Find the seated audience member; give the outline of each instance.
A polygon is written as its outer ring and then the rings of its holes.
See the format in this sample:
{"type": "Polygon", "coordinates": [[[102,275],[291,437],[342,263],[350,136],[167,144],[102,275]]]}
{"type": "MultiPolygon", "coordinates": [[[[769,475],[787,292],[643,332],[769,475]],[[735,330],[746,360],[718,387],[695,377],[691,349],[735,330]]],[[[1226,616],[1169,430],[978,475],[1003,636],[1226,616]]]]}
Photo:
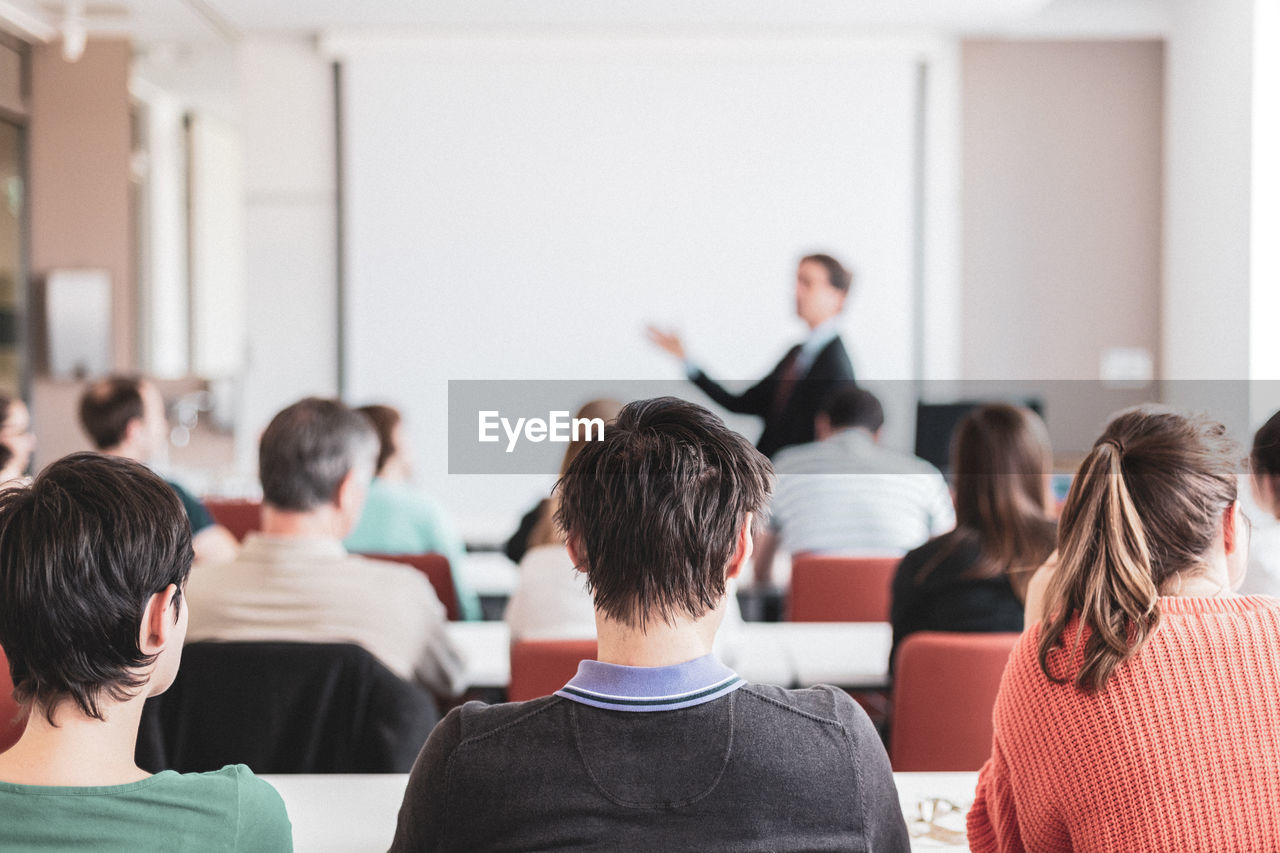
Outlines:
{"type": "Polygon", "coordinates": [[[626,405],[601,442],[587,443],[558,484],[559,518],[575,563],[587,575],[597,610],[599,660],[582,662],[577,674],[558,694],[522,703],[488,706],[472,702],[454,710],[435,728],[411,774],[392,847],[394,851],[495,849],[908,850],[908,838],[887,757],[868,718],[846,693],[828,686],[791,690],[747,683],[710,653],[728,598],[726,583],[751,557],[753,521],[765,506],[772,479],[769,462],[711,412],[673,397],[626,405]]]}
{"type": "Polygon", "coordinates": [[[955,517],[950,491],[940,472],[926,461],[878,445],[884,421],[883,407],[873,394],[850,383],[838,387],[824,399],[815,422],[816,442],[785,448],[773,461],[779,483],[771,507],[770,534],[758,543],[755,571],[757,581],[769,580],[775,546],[793,554],[802,553],[899,555],[954,527],[955,517]]]}
{"type": "Polygon", "coordinates": [[[30,428],[30,414],[26,405],[21,399],[0,394],[0,490],[9,484],[19,481],[27,472],[36,443],[36,439],[30,428]]]}
{"type": "MultiPolygon", "coordinates": [[[[542,545],[564,543],[554,525],[555,508],[551,499],[543,499],[522,517],[517,530],[507,542],[503,550],[512,562],[521,563],[525,554],[529,549],[542,545]]],[[[597,399],[587,403],[577,412],[576,419],[598,419],[607,423],[616,419],[622,407],[620,402],[610,399],[597,399]]],[[[560,472],[561,477],[584,442],[573,441],[567,446],[560,472]]]]}
{"type": "MultiPolygon", "coordinates": [[[[512,641],[529,638],[582,638],[595,636],[595,611],[585,576],[577,571],[565,545],[565,539],[555,520],[560,497],[554,492],[550,498],[542,500],[521,522],[521,528],[506,545],[508,556],[519,552],[519,574],[517,587],[508,601],[504,618],[509,627],[512,641]]],[[[578,411],[578,418],[600,418],[607,424],[614,422],[623,405],[615,400],[590,401],[578,411]]],[[[574,458],[588,443],[585,431],[566,446],[559,474],[563,478],[574,458]]]]}
{"type": "Polygon", "coordinates": [[[995,706],[993,753],[980,775],[974,805],[968,817],[969,842],[974,850],[1269,850],[1280,835],[1280,671],[1280,601],[1233,594],[1245,567],[1248,533],[1237,504],[1237,449],[1221,425],[1167,411],[1128,410],[1113,419],[1084,460],[1060,516],[1060,559],[1047,591],[1046,617],[1023,634],[1011,656],[995,706]]]}
{"type": "Polygon", "coordinates": [[[396,409],[382,405],[369,405],[356,410],[371,420],[378,436],[379,448],[375,478],[370,486],[364,508],[356,527],[345,539],[345,547],[352,552],[378,554],[419,554],[434,552],[444,555],[449,561],[456,595],[464,619],[479,620],[482,616],[479,598],[466,581],[464,565],[466,551],[464,543],[442,508],[428,495],[411,487],[412,464],[402,427],[402,417],[396,409]]]}
{"type": "Polygon", "coordinates": [[[1055,538],[1050,483],[1052,456],[1044,424],[1032,410],[1000,403],[976,408],[958,425],[952,446],[952,472],[957,522],[955,529],[906,554],[899,566],[892,585],[891,618],[895,649],[908,634],[918,631],[1022,631],[1023,603],[1029,578],[1053,551],[1055,538]]]}
{"type": "Polygon", "coordinates": [[[1250,458],[1251,470],[1249,491],[1253,500],[1247,508],[1251,525],[1248,574],[1240,591],[1247,593],[1280,596],[1280,412],[1276,412],[1255,434],[1250,458]]]}
{"type": "Polygon", "coordinates": [[[248,536],[234,561],[201,565],[190,580],[191,640],[330,642],[349,642],[361,645],[401,678],[414,679],[443,695],[461,690],[462,665],[445,632],[446,613],[425,576],[409,566],[347,554],[342,542],[359,517],[379,453],[377,436],[368,419],[335,400],[308,398],[286,408],[273,419],[261,436],[259,464],[263,494],[262,531],[248,536]]]}
{"type": "MultiPolygon", "coordinates": [[[[113,376],[95,382],[87,387],[80,400],[79,413],[81,425],[97,449],[102,453],[148,464],[159,451],[167,445],[169,426],[162,397],[153,383],[137,377],[113,376]]],[[[235,554],[238,544],[231,532],[216,523],[201,502],[176,483],[169,480],[169,484],[178,495],[187,513],[193,536],[193,546],[197,561],[228,559],[235,554]]]]}
{"type": "MultiPolygon", "coordinates": [[[[566,547],[564,534],[555,520],[559,505],[559,494],[554,494],[542,503],[545,507],[533,531],[532,544],[520,560],[517,586],[509,600],[504,616],[513,642],[519,639],[575,639],[596,637],[595,608],[585,575],[577,569],[566,547]]],[[[731,579],[729,600],[724,620],[716,637],[715,653],[730,662],[734,659],[743,621],[736,593],[736,579],[731,579]]],[[[614,421],[621,409],[621,403],[597,399],[580,410],[579,417],[600,417],[608,424],[614,421]]],[[[562,478],[575,457],[589,443],[585,432],[567,445],[560,472],[562,478]]]]}
{"type": "Polygon", "coordinates": [[[214,772],[181,774],[169,770],[150,776],[133,762],[142,704],[170,686],[178,669],[189,612],[182,592],[193,560],[189,525],[179,500],[165,482],[137,463],[83,452],[52,463],[30,486],[18,485],[0,493],[0,637],[13,677],[15,698],[30,712],[22,739],[0,756],[0,850],[181,850],[290,851],[291,826],[279,794],[241,764],[214,772]]]}
{"type": "Polygon", "coordinates": [[[577,570],[563,542],[536,546],[526,551],[520,563],[517,586],[508,601],[504,616],[513,642],[520,639],[547,639],[590,638],[596,635],[595,611],[591,595],[587,589],[585,576],[577,570]]]}

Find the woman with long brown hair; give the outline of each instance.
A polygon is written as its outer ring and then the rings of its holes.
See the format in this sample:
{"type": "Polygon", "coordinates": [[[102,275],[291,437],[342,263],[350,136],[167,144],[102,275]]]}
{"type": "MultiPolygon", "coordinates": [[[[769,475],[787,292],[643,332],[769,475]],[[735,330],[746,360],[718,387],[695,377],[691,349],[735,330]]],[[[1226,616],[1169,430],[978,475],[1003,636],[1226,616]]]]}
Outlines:
{"type": "Polygon", "coordinates": [[[1048,587],[1044,619],[1025,633],[1012,653],[996,702],[993,754],[980,775],[975,804],[969,815],[969,840],[973,850],[1223,850],[1272,849],[1280,829],[1280,601],[1233,594],[1244,572],[1248,535],[1236,497],[1241,454],[1220,424],[1163,410],[1127,410],[1113,419],[1086,457],[1068,495],[1059,523],[1059,561],[1048,587]]]}
{"type": "Polygon", "coordinates": [[[894,632],[894,649],[911,632],[926,630],[963,631],[1018,631],[1022,629],[1024,596],[1028,579],[1053,551],[1055,530],[1051,515],[1052,498],[1049,487],[1052,456],[1044,424],[1031,409],[998,403],[974,409],[958,426],[952,445],[952,471],[957,527],[907,554],[899,566],[893,584],[891,620],[894,632]]]}

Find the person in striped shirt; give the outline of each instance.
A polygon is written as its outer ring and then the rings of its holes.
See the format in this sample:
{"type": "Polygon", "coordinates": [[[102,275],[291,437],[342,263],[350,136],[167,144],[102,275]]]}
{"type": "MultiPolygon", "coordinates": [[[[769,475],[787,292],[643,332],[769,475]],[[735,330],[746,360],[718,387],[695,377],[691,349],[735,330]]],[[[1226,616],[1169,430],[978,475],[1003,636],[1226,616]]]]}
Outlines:
{"type": "Polygon", "coordinates": [[[925,460],[881,446],[878,440],[885,420],[882,405],[872,393],[849,383],[835,389],[824,400],[815,421],[816,442],[785,449],[774,462],[779,485],[772,503],[769,531],[758,543],[755,573],[757,583],[770,580],[773,553],[779,549],[795,554],[804,553],[900,555],[955,527],[955,515],[951,495],[942,474],[925,460]]]}

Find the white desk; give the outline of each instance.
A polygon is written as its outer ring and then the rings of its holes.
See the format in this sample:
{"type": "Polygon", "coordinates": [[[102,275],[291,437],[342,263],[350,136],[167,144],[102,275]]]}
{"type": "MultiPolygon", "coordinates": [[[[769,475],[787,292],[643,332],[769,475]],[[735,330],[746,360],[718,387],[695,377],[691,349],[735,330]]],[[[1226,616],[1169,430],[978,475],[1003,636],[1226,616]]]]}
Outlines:
{"type": "Polygon", "coordinates": [[[468,552],[463,563],[463,570],[467,582],[475,593],[482,596],[509,597],[513,594],[518,584],[519,574],[517,567],[502,552],[494,551],[468,552]]]}
{"type": "MultiPolygon", "coordinates": [[[[746,680],[790,687],[827,683],[850,689],[879,689],[888,685],[887,665],[891,641],[891,627],[885,623],[742,623],[732,649],[731,664],[746,680]]],[[[464,660],[468,686],[479,688],[506,687],[510,680],[509,657],[509,633],[504,622],[452,622],[446,628],[464,660]]]]}
{"type": "Polygon", "coordinates": [[[888,663],[892,640],[892,627],[887,623],[783,623],[747,623],[744,627],[751,631],[763,631],[782,647],[790,663],[792,671],[790,686],[801,687],[824,683],[851,689],[880,689],[888,686],[888,663]]]}
{"type": "Polygon", "coordinates": [[[473,688],[505,688],[510,682],[510,635],[505,622],[448,622],[445,628],[450,639],[462,658],[467,686],[473,688]]]}
{"type": "MultiPolygon", "coordinates": [[[[519,582],[519,570],[501,550],[468,551],[463,564],[463,572],[469,585],[479,596],[510,597],[515,591],[519,582]]],[[[790,576],[790,558],[784,552],[775,557],[773,565],[773,581],[785,590],[790,576]]],[[[748,576],[750,571],[744,570],[744,576],[748,576]]]]}
{"type": "Polygon", "coordinates": [[[362,775],[266,775],[262,777],[273,785],[284,800],[292,826],[295,853],[386,853],[394,837],[397,816],[407,783],[408,774],[362,775]]]}
{"type": "MultiPolygon", "coordinates": [[[[263,777],[279,791],[285,802],[293,828],[295,851],[303,853],[384,853],[393,839],[399,809],[407,782],[407,775],[271,775],[263,777]]],[[[895,773],[905,817],[910,829],[921,802],[940,798],[966,808],[971,804],[977,773],[895,773]]],[[[967,844],[947,844],[929,837],[912,838],[912,851],[967,850],[967,844]]],[[[963,812],[956,812],[936,820],[944,826],[963,828],[963,812]]]]}

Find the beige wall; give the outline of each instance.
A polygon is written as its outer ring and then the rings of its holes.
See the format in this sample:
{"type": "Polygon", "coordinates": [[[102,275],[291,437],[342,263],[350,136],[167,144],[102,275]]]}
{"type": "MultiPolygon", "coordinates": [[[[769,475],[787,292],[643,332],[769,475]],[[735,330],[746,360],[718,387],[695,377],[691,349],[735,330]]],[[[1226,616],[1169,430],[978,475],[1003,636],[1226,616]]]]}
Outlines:
{"type": "Polygon", "coordinates": [[[29,193],[31,224],[31,273],[38,282],[53,268],[108,268],[113,281],[112,356],[116,368],[131,369],[135,364],[136,303],[132,260],[134,235],[130,204],[130,98],[128,90],[131,50],[126,41],[93,39],[78,63],[62,60],[59,44],[33,46],[29,136],[29,193]]]}
{"type": "MultiPolygon", "coordinates": [[[[132,260],[134,240],[130,198],[130,98],[128,90],[131,50],[126,41],[93,39],[78,63],[67,63],[61,57],[59,44],[32,46],[32,81],[29,117],[29,165],[28,190],[33,297],[39,301],[45,274],[56,268],[104,268],[110,270],[113,286],[111,323],[112,359],[117,370],[135,367],[136,301],[132,260]]],[[[73,414],[80,383],[37,376],[32,389],[33,414],[40,442],[37,466],[87,445],[73,414]]],[[[45,361],[35,349],[43,346],[44,333],[33,328],[31,357],[37,367],[45,361]]],[[[43,311],[33,304],[33,321],[37,327],[43,322],[43,311]]]]}
{"type": "Polygon", "coordinates": [[[963,377],[970,379],[1098,379],[1101,353],[1109,347],[1145,347],[1159,361],[1162,216],[1163,46],[1158,42],[967,41],[962,47],[962,199],[963,235],[962,325],[963,377]]]}

